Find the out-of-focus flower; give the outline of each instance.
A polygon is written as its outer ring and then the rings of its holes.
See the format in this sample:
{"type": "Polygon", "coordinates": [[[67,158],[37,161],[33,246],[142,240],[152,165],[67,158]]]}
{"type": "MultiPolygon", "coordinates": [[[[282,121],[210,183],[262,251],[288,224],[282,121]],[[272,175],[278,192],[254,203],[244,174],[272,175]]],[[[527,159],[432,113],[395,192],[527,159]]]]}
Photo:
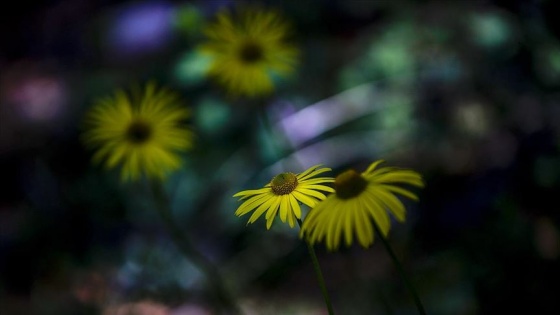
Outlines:
{"type": "Polygon", "coordinates": [[[229,11],[222,11],[217,16],[217,20],[204,29],[208,40],[200,46],[201,51],[212,57],[212,63],[207,74],[212,77],[232,95],[253,97],[269,94],[274,90],[273,78],[285,76],[292,72],[297,61],[298,51],[295,47],[286,42],[289,26],[276,11],[266,11],[253,8],[249,8],[233,13],[229,11]]]}
{"type": "Polygon", "coordinates": [[[383,160],[378,160],[370,165],[366,171],[360,174],[353,170],[349,170],[337,176],[334,182],[335,192],[319,203],[309,212],[302,225],[300,236],[305,237],[313,244],[317,242],[325,241],[328,249],[332,251],[338,249],[343,233],[347,247],[351,245],[355,234],[360,245],[366,248],[374,242],[374,226],[376,225],[384,237],[388,234],[391,225],[388,211],[400,222],[405,222],[406,211],[404,205],[394,194],[398,194],[413,200],[419,200],[415,194],[394,184],[406,184],[420,187],[424,186],[421,175],[414,171],[389,167],[376,168],[383,160]],[[375,225],[370,223],[374,220],[375,225]]]}
{"type": "Polygon", "coordinates": [[[178,95],[165,89],[157,89],[155,84],[151,83],[145,86],[143,93],[138,91],[130,95],[119,89],[113,96],[100,99],[87,115],[85,123],[87,129],[83,135],[84,143],[97,151],[93,157],[93,162],[103,162],[108,169],[121,165],[121,177],[123,181],[136,180],[143,176],[153,178],[162,179],[172,171],[179,168],[181,164],[180,152],[184,152],[192,146],[193,138],[192,132],[181,123],[191,115],[186,108],[180,106],[178,95]]]}
{"type": "Polygon", "coordinates": [[[321,165],[316,165],[297,175],[289,172],[280,174],[276,176],[263,188],[255,190],[248,190],[239,192],[233,196],[245,201],[235,212],[236,216],[241,216],[255,210],[247,223],[254,223],[260,216],[266,212],[267,230],[271,227],[274,219],[279,210],[280,219],[284,222],[288,221],[290,227],[294,227],[296,219],[301,219],[301,210],[299,202],[303,203],[311,208],[315,206],[319,200],[323,200],[327,197],[320,191],[333,192],[335,191],[331,188],[322,184],[332,182],[335,180],[329,177],[324,177],[312,178],[315,176],[331,170],[330,168],[319,168],[321,165]]]}

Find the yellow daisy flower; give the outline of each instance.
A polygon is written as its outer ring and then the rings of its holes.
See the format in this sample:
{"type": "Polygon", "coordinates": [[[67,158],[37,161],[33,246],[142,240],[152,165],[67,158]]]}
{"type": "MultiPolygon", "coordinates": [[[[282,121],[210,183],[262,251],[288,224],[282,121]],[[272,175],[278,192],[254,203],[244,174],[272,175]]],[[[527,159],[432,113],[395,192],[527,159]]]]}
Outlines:
{"type": "Polygon", "coordinates": [[[255,190],[248,190],[237,193],[232,197],[240,197],[240,200],[245,200],[236,211],[234,215],[241,216],[255,210],[249,220],[248,224],[256,221],[266,211],[267,229],[270,229],[278,211],[282,222],[288,221],[290,227],[294,227],[296,220],[301,218],[301,209],[299,203],[300,202],[311,208],[315,206],[319,200],[323,200],[327,197],[321,191],[334,192],[333,188],[321,184],[335,181],[330,177],[324,177],[312,178],[315,176],[331,170],[330,168],[319,168],[321,165],[316,165],[297,175],[289,172],[280,174],[276,176],[263,188],[255,190]]]}
{"type": "Polygon", "coordinates": [[[403,196],[413,200],[419,200],[415,194],[394,184],[406,184],[420,187],[424,186],[421,175],[414,171],[389,167],[376,168],[384,161],[380,160],[371,164],[366,171],[360,174],[353,170],[349,170],[337,176],[334,182],[335,194],[330,195],[311,210],[305,219],[300,232],[300,236],[307,237],[311,244],[325,240],[328,249],[332,251],[338,248],[343,234],[347,246],[352,245],[354,234],[362,247],[366,248],[374,242],[374,227],[377,226],[384,237],[388,234],[391,225],[388,211],[400,222],[404,222],[406,214],[405,207],[395,194],[403,196]]]}
{"type": "Polygon", "coordinates": [[[218,14],[216,21],[205,28],[205,33],[208,40],[199,47],[203,53],[211,57],[212,61],[207,74],[212,77],[233,96],[247,96],[252,97],[270,94],[274,88],[272,78],[285,76],[292,72],[297,60],[298,50],[285,41],[290,27],[277,12],[260,10],[252,8],[235,12],[223,11],[218,14]]]}
{"type": "Polygon", "coordinates": [[[189,111],[178,104],[178,95],[165,89],[157,89],[154,84],[147,84],[143,92],[138,91],[129,95],[121,90],[116,91],[114,96],[98,100],[86,116],[85,123],[86,130],[83,135],[84,143],[96,151],[92,160],[97,163],[104,161],[104,165],[109,169],[114,168],[121,164],[121,177],[122,181],[136,180],[144,175],[150,178],[162,179],[172,171],[180,167],[181,163],[180,152],[185,151],[192,146],[192,132],[181,124],[189,115],[189,111]]]}

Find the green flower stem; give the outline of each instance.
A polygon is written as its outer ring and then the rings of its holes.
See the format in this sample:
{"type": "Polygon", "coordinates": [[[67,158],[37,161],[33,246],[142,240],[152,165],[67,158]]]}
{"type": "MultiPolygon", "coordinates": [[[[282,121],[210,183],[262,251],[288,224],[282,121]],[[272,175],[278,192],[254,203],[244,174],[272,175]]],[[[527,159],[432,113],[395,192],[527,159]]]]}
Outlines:
{"type": "Polygon", "coordinates": [[[372,220],[377,235],[383,244],[385,248],[391,257],[395,266],[407,288],[411,294],[413,298],[419,313],[425,315],[426,313],[422,303],[417,292],[409,279],[402,266],[402,265],[396,256],[390,244],[380,232],[381,231],[376,222],[372,220]]]}
{"type": "Polygon", "coordinates": [[[182,252],[205,276],[211,291],[214,294],[217,301],[226,312],[225,314],[238,315],[242,313],[239,307],[233,298],[229,294],[216,266],[200,252],[196,249],[190,240],[178,225],[174,222],[167,197],[160,182],[152,181],[152,189],[156,203],[156,207],[158,212],[170,234],[175,244],[182,252]]]}
{"type": "MultiPolygon", "coordinates": [[[[329,315],[334,315],[332,304],[329,296],[325,282],[320,266],[319,262],[313,247],[308,241],[306,238],[305,241],[309,254],[311,258],[313,267],[315,271],[321,292],[325,301],[329,315]]],[[[258,112],[265,129],[270,135],[274,135],[274,130],[267,114],[265,106],[266,102],[262,102],[258,108],[258,112]]],[[[302,223],[301,219],[297,219],[298,224],[301,229],[302,223]]]]}
{"type": "MultiPolygon", "coordinates": [[[[312,261],[313,267],[315,271],[319,285],[327,307],[328,313],[330,315],[334,315],[334,313],[332,305],[327,289],[323,275],[320,267],[319,262],[313,247],[306,238],[305,241],[308,251],[312,261]]],[[[301,229],[302,222],[301,219],[297,219],[298,223],[301,229]]]]}

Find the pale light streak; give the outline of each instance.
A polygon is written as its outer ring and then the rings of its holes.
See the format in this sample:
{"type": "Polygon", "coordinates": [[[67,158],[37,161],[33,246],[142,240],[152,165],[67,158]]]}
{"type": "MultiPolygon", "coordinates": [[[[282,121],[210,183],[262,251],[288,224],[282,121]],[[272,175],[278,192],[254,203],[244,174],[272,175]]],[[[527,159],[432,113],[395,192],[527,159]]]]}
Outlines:
{"type": "Polygon", "coordinates": [[[377,92],[373,84],[369,83],[353,88],[309,106],[287,117],[281,119],[276,126],[286,137],[292,146],[296,147],[322,134],[327,131],[350,121],[378,110],[384,106],[380,93],[377,92]]]}

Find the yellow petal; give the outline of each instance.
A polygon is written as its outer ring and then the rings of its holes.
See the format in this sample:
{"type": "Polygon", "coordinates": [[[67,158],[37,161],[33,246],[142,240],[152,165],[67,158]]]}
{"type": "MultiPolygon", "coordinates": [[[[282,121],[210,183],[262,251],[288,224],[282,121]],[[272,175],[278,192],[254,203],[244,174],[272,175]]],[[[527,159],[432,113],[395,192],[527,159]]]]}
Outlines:
{"type": "Polygon", "coordinates": [[[413,193],[409,191],[399,187],[391,185],[378,185],[382,188],[384,188],[392,192],[397,193],[412,200],[417,201],[418,201],[418,197],[413,193]]]}
{"type": "Polygon", "coordinates": [[[289,197],[285,195],[283,195],[279,197],[280,199],[280,217],[283,223],[287,221],[288,213],[290,210],[289,197]]]}
{"type": "Polygon", "coordinates": [[[314,197],[320,200],[322,200],[326,198],[324,194],[316,191],[314,190],[303,188],[298,186],[295,191],[296,191],[303,194],[314,197]]]}
{"type": "Polygon", "coordinates": [[[272,197],[273,193],[264,193],[266,194],[258,195],[247,200],[242,203],[235,212],[235,215],[240,216],[241,216],[249,212],[272,197]]]}
{"type": "Polygon", "coordinates": [[[317,202],[317,201],[297,191],[297,189],[290,193],[299,201],[305,204],[309,207],[311,208],[314,207],[317,202]]]}
{"type": "Polygon", "coordinates": [[[374,171],[378,165],[384,162],[384,160],[378,160],[372,163],[371,163],[367,170],[363,173],[361,174],[364,175],[368,175],[374,171]]]}
{"type": "Polygon", "coordinates": [[[406,218],[406,210],[404,206],[400,200],[392,194],[374,186],[375,187],[369,188],[372,194],[378,196],[378,198],[385,206],[395,217],[399,222],[404,222],[406,218]]]}
{"type": "Polygon", "coordinates": [[[253,213],[248,221],[248,223],[253,223],[266,211],[271,207],[275,200],[275,198],[269,198],[260,205],[253,213]]]}
{"type": "Polygon", "coordinates": [[[291,206],[291,207],[296,218],[299,219],[301,218],[301,209],[298,202],[292,194],[289,194],[289,199],[291,206]]]}

